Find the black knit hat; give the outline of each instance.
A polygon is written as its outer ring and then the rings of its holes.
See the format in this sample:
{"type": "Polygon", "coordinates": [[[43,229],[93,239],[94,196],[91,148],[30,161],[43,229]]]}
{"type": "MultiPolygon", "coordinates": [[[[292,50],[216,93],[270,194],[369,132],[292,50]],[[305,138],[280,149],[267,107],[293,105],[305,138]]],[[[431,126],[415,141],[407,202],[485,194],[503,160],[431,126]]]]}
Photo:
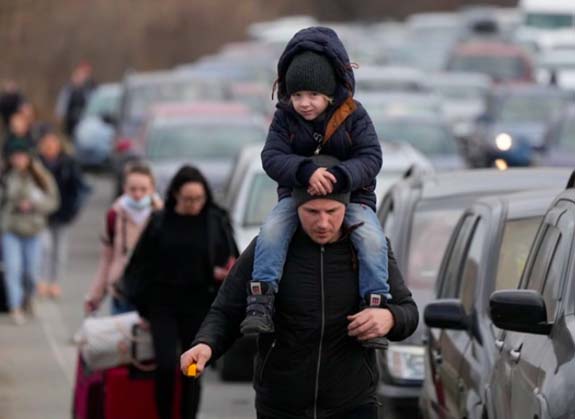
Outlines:
{"type": "MultiPolygon", "coordinates": [[[[295,188],[292,193],[292,196],[295,202],[297,208],[309,201],[316,199],[328,199],[337,201],[347,206],[350,201],[350,192],[331,193],[326,195],[312,195],[308,194],[307,187],[295,188]]],[[[316,155],[311,157],[312,162],[318,167],[332,168],[340,163],[340,162],[337,158],[327,155],[316,155]]]]}
{"type": "Polygon", "coordinates": [[[299,91],[313,91],[321,93],[329,97],[333,97],[336,89],[336,77],[334,69],[329,59],[323,55],[310,51],[306,51],[295,56],[289,65],[285,75],[286,93],[290,95],[299,91]]]}

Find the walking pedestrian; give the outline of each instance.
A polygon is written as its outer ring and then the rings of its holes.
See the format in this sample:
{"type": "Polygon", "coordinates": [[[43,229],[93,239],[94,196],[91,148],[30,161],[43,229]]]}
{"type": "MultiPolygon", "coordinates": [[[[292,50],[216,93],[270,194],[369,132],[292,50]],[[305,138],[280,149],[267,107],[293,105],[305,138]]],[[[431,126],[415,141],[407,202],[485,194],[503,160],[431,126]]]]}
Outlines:
{"type": "Polygon", "coordinates": [[[68,232],[70,224],[75,220],[87,198],[91,189],[86,183],[84,177],[78,164],[72,156],[66,152],[64,145],[60,136],[52,131],[47,131],[40,139],[38,145],[39,158],[43,164],[52,174],[57,185],[60,201],[60,208],[48,218],[48,225],[43,238],[43,263],[42,276],[37,288],[38,295],[44,297],[58,298],[61,294],[60,280],[65,271],[68,252],[68,232]]]}
{"type": "Polygon", "coordinates": [[[2,154],[4,159],[8,158],[9,150],[16,148],[27,148],[31,150],[35,145],[30,134],[30,126],[27,118],[25,114],[18,112],[11,115],[8,131],[5,136],[2,150],[2,154]]]}
{"type": "Polygon", "coordinates": [[[84,303],[85,312],[90,313],[97,310],[107,294],[111,293],[111,314],[120,314],[135,310],[118,291],[117,285],[123,274],[126,265],[140,236],[153,212],[158,210],[162,207],[162,203],[155,191],[155,181],[152,171],[148,165],[140,162],[131,162],[126,167],[124,177],[123,193],[106,213],[106,227],[102,237],[102,248],[98,270],[84,303]]]}
{"type": "Polygon", "coordinates": [[[7,171],[2,177],[2,199],[1,212],[2,246],[5,270],[5,277],[8,290],[10,314],[15,324],[23,324],[26,319],[22,311],[22,306],[24,299],[24,277],[31,283],[33,296],[35,284],[38,282],[41,259],[41,234],[46,228],[48,216],[58,208],[59,204],[58,192],[52,175],[37,161],[32,157],[31,148],[25,143],[14,142],[7,149],[8,162],[7,171]]]}
{"type": "MultiPolygon", "coordinates": [[[[230,266],[237,256],[237,248],[226,211],[216,205],[206,179],[195,167],[183,166],[174,177],[167,191],[165,209],[153,215],[139,241],[125,273],[124,284],[128,296],[136,306],[141,316],[148,322],[152,332],[155,354],[156,401],[160,419],[172,419],[174,388],[174,374],[178,367],[178,348],[189,347],[217,292],[219,285],[225,277],[230,266]]],[[[182,402],[180,408],[184,419],[196,418],[200,396],[200,383],[182,376],[182,402]]]]}
{"type": "MultiPolygon", "coordinates": [[[[263,225],[257,240],[252,283],[250,289],[250,301],[242,328],[244,334],[271,333],[274,329],[271,308],[278,289],[291,236],[295,233],[298,225],[297,213],[291,193],[292,187],[307,186],[310,194],[321,196],[333,192],[351,192],[351,202],[346,209],[346,223],[350,225],[363,224],[363,228],[352,231],[351,238],[358,255],[360,277],[358,291],[364,306],[386,307],[389,296],[386,238],[376,214],[375,179],[382,166],[382,151],[375,129],[365,109],[354,98],[354,74],[346,50],[336,33],[329,28],[313,27],[299,31],[287,45],[278,62],[278,104],[262,154],[262,164],[267,174],[279,184],[279,201],[263,225]],[[326,169],[317,166],[310,157],[316,155],[336,156],[341,162],[326,169]]],[[[383,337],[361,342],[367,346],[382,349],[387,348],[387,340],[383,337]]]]}
{"type": "Polygon", "coordinates": [[[92,66],[86,62],[81,62],[73,71],[70,80],[61,90],[57,98],[56,111],[56,115],[62,123],[62,130],[73,142],[75,129],[87,104],[89,97],[95,88],[96,84],[93,78],[93,73],[92,66]]]}
{"type": "MultiPolygon", "coordinates": [[[[362,343],[383,335],[394,341],[404,340],[415,331],[418,321],[418,310],[409,290],[405,285],[389,244],[387,248],[389,264],[389,284],[392,297],[385,307],[362,307],[362,302],[357,290],[359,283],[358,265],[351,235],[366,226],[348,226],[344,221],[350,193],[330,193],[323,196],[311,195],[304,187],[294,189],[293,197],[298,216],[298,227],[293,237],[288,238],[288,253],[273,310],[275,332],[259,335],[253,382],[256,393],[256,409],[258,419],[312,418],[337,419],[378,419],[377,390],[380,382],[375,349],[364,347],[362,343]]],[[[181,368],[184,373],[192,363],[197,363],[197,369],[201,374],[207,363],[220,358],[240,335],[240,324],[245,310],[255,255],[256,239],[244,251],[224,282],[190,349],[181,355],[181,368]]],[[[328,156],[317,156],[311,160],[319,167],[333,167],[333,163],[328,156]]]]}

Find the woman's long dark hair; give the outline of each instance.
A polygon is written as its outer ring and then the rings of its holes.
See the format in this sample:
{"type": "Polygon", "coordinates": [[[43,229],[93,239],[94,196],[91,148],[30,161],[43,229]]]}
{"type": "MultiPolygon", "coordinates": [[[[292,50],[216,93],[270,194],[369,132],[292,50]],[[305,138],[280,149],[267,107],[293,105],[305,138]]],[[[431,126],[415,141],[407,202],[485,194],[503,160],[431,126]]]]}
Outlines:
{"type": "Polygon", "coordinates": [[[172,215],[175,211],[176,203],[176,196],[184,184],[194,182],[202,184],[204,188],[206,196],[205,208],[214,204],[212,192],[206,179],[202,173],[196,168],[189,165],[184,165],[177,172],[172,179],[166,193],[165,202],[165,212],[172,215]]]}

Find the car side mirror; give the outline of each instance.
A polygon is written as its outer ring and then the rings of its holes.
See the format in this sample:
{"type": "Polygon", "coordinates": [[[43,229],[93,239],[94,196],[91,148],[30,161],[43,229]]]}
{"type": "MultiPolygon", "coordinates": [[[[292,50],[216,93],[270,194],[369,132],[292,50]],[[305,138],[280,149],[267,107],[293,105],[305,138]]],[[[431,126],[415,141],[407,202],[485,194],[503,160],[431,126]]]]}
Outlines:
{"type": "Polygon", "coordinates": [[[457,330],[469,330],[469,320],[461,301],[458,299],[442,299],[431,303],[426,306],[424,312],[424,320],[426,325],[431,328],[435,328],[457,330]]]}
{"type": "Polygon", "coordinates": [[[100,115],[100,117],[104,123],[105,123],[111,126],[115,127],[118,121],[117,117],[115,115],[111,113],[105,112],[100,115]]]}
{"type": "Polygon", "coordinates": [[[490,316],[493,322],[498,328],[506,330],[537,334],[549,334],[552,326],[547,320],[547,311],[545,302],[542,295],[538,292],[534,290],[502,290],[494,292],[490,298],[490,316]]]}

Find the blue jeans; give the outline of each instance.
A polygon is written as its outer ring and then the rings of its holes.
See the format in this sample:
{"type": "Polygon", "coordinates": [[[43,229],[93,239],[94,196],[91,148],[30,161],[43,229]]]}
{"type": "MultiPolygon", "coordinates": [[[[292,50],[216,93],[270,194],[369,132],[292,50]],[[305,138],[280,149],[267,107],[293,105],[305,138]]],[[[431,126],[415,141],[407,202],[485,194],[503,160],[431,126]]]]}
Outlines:
{"type": "Polygon", "coordinates": [[[111,314],[114,315],[122,314],[134,311],[136,310],[135,306],[134,306],[124,299],[122,298],[118,298],[114,296],[112,296],[111,301],[111,314]]]}
{"type": "Polygon", "coordinates": [[[30,279],[32,286],[32,294],[38,280],[41,260],[42,245],[40,235],[25,237],[10,233],[4,233],[2,236],[2,248],[5,271],[5,280],[7,288],[9,310],[20,309],[24,298],[24,278],[30,279]]]}
{"type": "MultiPolygon", "coordinates": [[[[386,238],[375,212],[369,207],[364,205],[352,203],[346,208],[345,224],[350,227],[363,222],[363,225],[354,230],[351,235],[352,242],[356,250],[359,263],[359,288],[360,297],[365,298],[370,294],[381,294],[391,298],[388,280],[388,252],[386,238]]],[[[284,198],[273,208],[262,227],[256,243],[254,266],[252,274],[253,280],[268,283],[277,291],[291,239],[299,224],[296,208],[292,198],[284,198]]]]}

